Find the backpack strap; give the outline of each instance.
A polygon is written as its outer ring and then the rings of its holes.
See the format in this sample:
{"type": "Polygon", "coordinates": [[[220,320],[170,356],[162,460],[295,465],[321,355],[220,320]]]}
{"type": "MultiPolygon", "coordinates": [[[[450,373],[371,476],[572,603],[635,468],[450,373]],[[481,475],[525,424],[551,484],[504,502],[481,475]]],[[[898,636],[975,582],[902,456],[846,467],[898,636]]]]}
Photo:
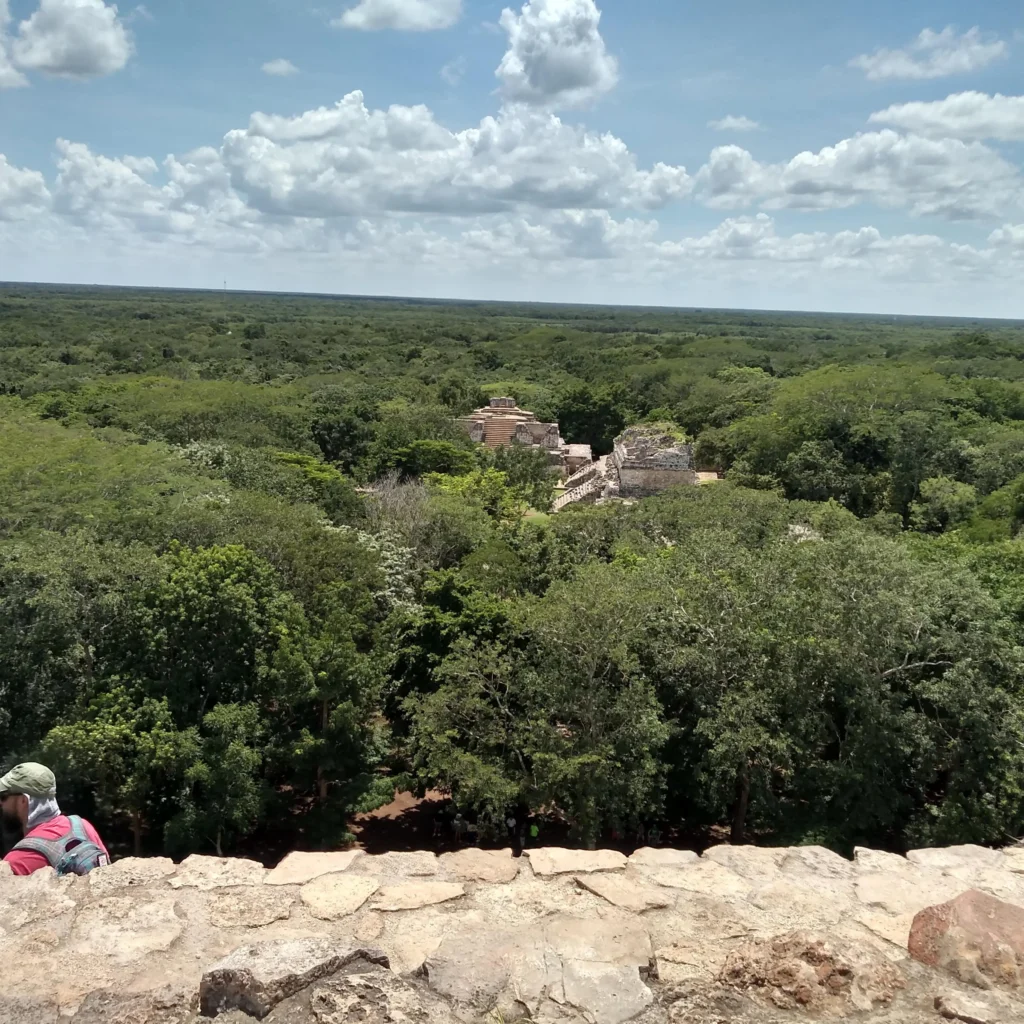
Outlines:
{"type": "Polygon", "coordinates": [[[58,839],[27,838],[20,841],[13,847],[13,851],[23,850],[35,853],[45,858],[50,867],[57,869],[65,854],[65,838],[58,839]]]}

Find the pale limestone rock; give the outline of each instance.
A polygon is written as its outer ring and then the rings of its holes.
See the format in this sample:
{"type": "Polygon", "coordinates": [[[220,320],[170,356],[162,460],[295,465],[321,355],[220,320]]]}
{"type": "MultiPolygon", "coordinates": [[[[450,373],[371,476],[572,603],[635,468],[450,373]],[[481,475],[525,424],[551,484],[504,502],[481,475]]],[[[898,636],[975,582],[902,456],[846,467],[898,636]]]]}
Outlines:
{"type": "Polygon", "coordinates": [[[437,874],[439,865],[437,856],[427,851],[394,851],[378,855],[361,857],[354,863],[353,871],[380,876],[411,877],[431,877],[437,874]]]}
{"type": "Polygon", "coordinates": [[[652,965],[653,951],[651,939],[642,919],[632,915],[610,912],[605,917],[581,917],[565,914],[556,915],[540,922],[545,947],[563,959],[591,961],[648,969],[652,965]]]}
{"type": "Polygon", "coordinates": [[[380,938],[384,930],[384,918],[382,914],[371,911],[362,914],[357,918],[353,926],[352,933],[360,943],[372,943],[380,938]]]}
{"type": "Polygon", "coordinates": [[[265,927],[277,921],[289,918],[295,899],[289,894],[262,886],[253,886],[216,894],[210,898],[210,920],[215,926],[229,929],[265,927]]]}
{"type": "Polygon", "coordinates": [[[102,897],[126,888],[156,888],[166,886],[168,877],[175,874],[177,867],[169,858],[159,857],[155,858],[127,858],[95,869],[85,876],[90,894],[95,897],[102,897]]]}
{"type": "Polygon", "coordinates": [[[279,1003],[319,980],[354,962],[390,966],[387,958],[380,950],[349,946],[331,939],[292,939],[259,943],[239,948],[204,972],[199,992],[202,1015],[212,1017],[237,1008],[254,1017],[263,1018],[279,1003]]]}
{"type": "Polygon", "coordinates": [[[664,888],[638,884],[633,880],[613,874],[600,873],[589,875],[576,875],[575,880],[578,885],[599,896],[615,906],[637,913],[652,909],[669,907],[676,899],[664,888]]]}
{"type": "Polygon", "coordinates": [[[177,874],[171,878],[169,884],[173,889],[192,888],[207,891],[220,888],[261,884],[267,871],[256,861],[233,858],[222,858],[192,854],[179,865],[177,874]]]}
{"type": "Polygon", "coordinates": [[[727,868],[739,875],[757,884],[773,880],[779,874],[779,866],[788,851],[784,849],[721,845],[707,849],[701,859],[727,868]]]}
{"type": "Polygon", "coordinates": [[[398,916],[390,914],[378,914],[383,920],[383,933],[376,945],[381,946],[389,956],[393,969],[402,974],[418,971],[427,959],[434,954],[447,936],[454,930],[472,929],[474,925],[466,921],[460,916],[436,907],[429,907],[407,912],[398,916]]]}
{"type": "Polygon", "coordinates": [[[316,984],[310,996],[310,1010],[316,1024],[404,1024],[409,1021],[424,1024],[442,1024],[455,1020],[450,1007],[423,990],[398,977],[392,972],[378,968],[354,973],[342,972],[316,984]]]}
{"type": "Polygon", "coordinates": [[[109,897],[82,908],[76,918],[71,937],[71,948],[77,953],[104,956],[119,964],[127,964],[153,953],[167,951],[181,936],[185,922],[179,914],[173,897],[146,898],[140,895],[109,897]]]}
{"type": "Polygon", "coordinates": [[[14,932],[27,926],[44,922],[50,922],[74,909],[76,905],[70,895],[74,881],[70,878],[59,879],[52,868],[45,868],[28,876],[9,876],[0,880],[0,925],[4,932],[14,932]]]}
{"type": "Polygon", "coordinates": [[[859,912],[856,916],[856,921],[887,942],[905,952],[907,951],[911,926],[915,915],[912,912],[894,916],[889,914],[876,912],[859,912]]]}
{"type": "Polygon", "coordinates": [[[638,970],[634,968],[593,962],[571,960],[564,963],[562,981],[564,1002],[581,1009],[597,1024],[621,1024],[634,1018],[653,1002],[653,994],[641,979],[638,970]]]}
{"type": "Polygon", "coordinates": [[[505,850],[482,850],[475,848],[466,848],[453,853],[443,854],[439,859],[442,869],[453,877],[462,881],[496,884],[512,882],[519,873],[521,860],[512,856],[511,851],[505,850]]]}
{"type": "Polygon", "coordinates": [[[661,886],[719,897],[745,898],[754,888],[749,881],[731,870],[712,861],[702,861],[691,866],[679,869],[665,868],[643,868],[643,875],[651,881],[661,886]]]}
{"type": "Polygon", "coordinates": [[[908,852],[906,860],[925,869],[937,871],[947,871],[954,868],[998,868],[1003,866],[1005,859],[1001,852],[974,845],[964,845],[944,848],[912,850],[908,852]]]}
{"type": "Polygon", "coordinates": [[[391,912],[417,909],[458,899],[465,895],[465,888],[461,883],[438,882],[420,882],[382,886],[376,893],[373,899],[373,908],[380,911],[391,912]]]}
{"type": "Polygon", "coordinates": [[[198,994],[195,990],[167,987],[157,991],[141,993],[126,993],[115,990],[98,991],[89,995],[79,1008],[71,1020],[71,1024],[147,1024],[191,1024],[198,1009],[198,994]]]}
{"type": "Polygon", "coordinates": [[[816,846],[794,848],[785,852],[779,864],[782,875],[803,879],[850,880],[855,874],[855,868],[852,862],[825,848],[816,846]]]}
{"type": "Polygon", "coordinates": [[[899,873],[875,872],[862,875],[856,879],[855,890],[859,902],[868,908],[885,911],[893,915],[914,914],[927,907],[950,900],[965,890],[964,884],[956,879],[937,873],[928,873],[911,869],[899,873]]]}
{"type": "Polygon", "coordinates": [[[579,850],[554,847],[547,847],[525,851],[535,874],[545,876],[617,870],[623,868],[627,862],[626,857],[617,851],[607,850],[579,850]]]}
{"type": "Polygon", "coordinates": [[[57,1004],[49,999],[39,1000],[23,1000],[17,994],[6,992],[0,1002],[0,1024],[58,1024],[59,1019],[59,1009],[57,1004]]]}
{"type": "Polygon", "coordinates": [[[303,902],[314,916],[322,920],[336,920],[354,913],[378,890],[380,884],[377,879],[344,873],[334,873],[319,876],[302,887],[300,895],[303,902]]]}
{"type": "Polygon", "coordinates": [[[1002,851],[1003,859],[1003,869],[1018,874],[1024,874],[1024,845],[1018,845],[1006,849],[1002,851]]]}
{"type": "Polygon", "coordinates": [[[557,986],[557,995],[561,998],[561,966],[557,958],[545,952],[539,930],[507,929],[497,925],[492,928],[483,926],[454,933],[446,937],[424,963],[423,968],[431,988],[456,1003],[487,1012],[497,1003],[508,1001],[510,995],[521,1001],[532,1014],[553,986],[557,986]]]}
{"type": "Polygon", "coordinates": [[[628,859],[630,867],[683,868],[699,862],[699,857],[695,852],[688,850],[680,850],[669,848],[659,848],[646,847],[636,850],[628,859]]]}
{"type": "Polygon", "coordinates": [[[894,872],[901,873],[906,871],[909,863],[905,857],[892,853],[857,847],[854,853],[854,863],[858,871],[865,872],[894,872]]]}
{"type": "Polygon", "coordinates": [[[962,1022],[962,1024],[1007,1024],[1021,1015],[1021,1010],[1007,1007],[995,997],[967,996],[961,993],[950,992],[935,997],[934,1008],[943,1019],[962,1022]]]}
{"type": "Polygon", "coordinates": [[[361,850],[327,852],[305,852],[297,851],[289,854],[273,869],[266,876],[266,884],[275,885],[302,885],[321,875],[344,871],[351,867],[354,862],[364,856],[361,850]]]}
{"type": "Polygon", "coordinates": [[[841,922],[855,904],[853,884],[849,882],[822,880],[818,886],[798,885],[785,877],[763,886],[750,895],[749,900],[755,906],[766,912],[781,931],[802,928],[825,931],[841,922]]]}

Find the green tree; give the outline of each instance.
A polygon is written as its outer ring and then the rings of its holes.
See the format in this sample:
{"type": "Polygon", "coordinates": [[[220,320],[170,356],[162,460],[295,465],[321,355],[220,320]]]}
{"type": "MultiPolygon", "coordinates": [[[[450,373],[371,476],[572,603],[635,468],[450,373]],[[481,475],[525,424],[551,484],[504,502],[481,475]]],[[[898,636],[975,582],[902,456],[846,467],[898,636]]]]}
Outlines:
{"type": "Polygon", "coordinates": [[[204,715],[199,758],[185,771],[186,791],[181,801],[181,810],[167,825],[167,841],[172,850],[192,849],[208,843],[220,857],[230,844],[248,835],[257,826],[268,794],[261,773],[263,762],[262,748],[268,731],[257,707],[252,704],[223,704],[204,715]]]}
{"type": "Polygon", "coordinates": [[[110,689],[101,691],[76,720],[51,730],[43,741],[42,755],[64,781],[85,783],[93,789],[99,809],[110,818],[125,814],[130,818],[136,857],[141,855],[144,828],[153,824],[162,825],[168,816],[167,805],[179,794],[184,770],[196,759],[199,743],[194,729],[178,730],[165,701],[138,695],[114,679],[110,689]]]}

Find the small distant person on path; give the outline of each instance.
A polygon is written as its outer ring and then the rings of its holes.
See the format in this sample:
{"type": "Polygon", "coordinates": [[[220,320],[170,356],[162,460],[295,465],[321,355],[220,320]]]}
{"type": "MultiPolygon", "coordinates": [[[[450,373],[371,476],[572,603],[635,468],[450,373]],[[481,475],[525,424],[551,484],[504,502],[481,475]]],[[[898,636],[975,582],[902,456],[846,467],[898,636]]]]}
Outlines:
{"type": "Polygon", "coordinates": [[[467,829],[467,825],[461,813],[457,813],[453,819],[452,826],[455,837],[456,846],[460,846],[463,844],[465,835],[467,829]]]}
{"type": "Polygon", "coordinates": [[[49,866],[54,868],[58,875],[74,874],[83,875],[95,868],[110,862],[108,851],[91,823],[77,816],[63,816],[56,799],[56,780],[51,770],[40,764],[29,762],[18,765],[0,779],[0,809],[5,830],[21,837],[4,859],[10,866],[14,875],[26,876],[49,866]]]}
{"type": "Polygon", "coordinates": [[[517,845],[517,821],[513,814],[510,812],[505,821],[509,842],[515,852],[517,845]]]}
{"type": "Polygon", "coordinates": [[[530,823],[529,836],[531,846],[535,846],[539,836],[539,825],[534,821],[530,823]]]}

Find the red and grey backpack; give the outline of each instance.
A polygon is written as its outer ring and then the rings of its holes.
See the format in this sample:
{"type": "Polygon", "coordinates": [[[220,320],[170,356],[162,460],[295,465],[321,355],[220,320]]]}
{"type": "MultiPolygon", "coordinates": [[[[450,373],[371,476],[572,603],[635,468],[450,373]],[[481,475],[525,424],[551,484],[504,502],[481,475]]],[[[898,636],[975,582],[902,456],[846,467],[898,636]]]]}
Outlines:
{"type": "Polygon", "coordinates": [[[14,849],[30,851],[43,856],[58,875],[84,875],[96,868],[109,863],[109,858],[102,848],[90,839],[81,818],[77,816],[69,816],[70,829],[64,836],[55,839],[29,838],[23,839],[15,845],[14,849]]]}

